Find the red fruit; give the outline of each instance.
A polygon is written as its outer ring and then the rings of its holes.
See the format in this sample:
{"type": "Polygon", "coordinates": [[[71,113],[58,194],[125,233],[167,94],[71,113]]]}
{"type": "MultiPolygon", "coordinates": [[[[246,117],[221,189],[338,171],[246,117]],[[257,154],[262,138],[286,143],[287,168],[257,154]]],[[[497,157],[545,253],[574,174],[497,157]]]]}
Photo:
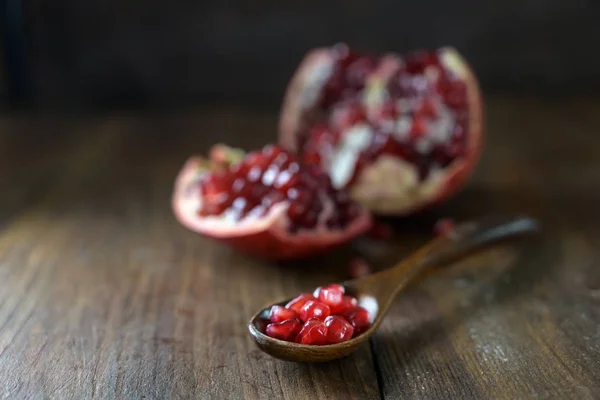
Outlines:
{"type": "Polygon", "coordinates": [[[332,316],[333,315],[338,314],[342,314],[356,307],[357,305],[357,299],[351,296],[343,296],[343,299],[341,303],[335,306],[331,306],[330,308],[332,316]]]}
{"type": "Polygon", "coordinates": [[[361,307],[356,307],[344,313],[344,316],[349,323],[353,326],[356,334],[363,332],[370,324],[369,314],[367,310],[361,307]]]}
{"type": "Polygon", "coordinates": [[[303,326],[299,320],[294,318],[281,322],[268,324],[265,331],[268,336],[278,339],[288,341],[293,341],[301,331],[303,326]]]}
{"type": "Polygon", "coordinates": [[[295,338],[295,342],[302,344],[311,345],[322,345],[327,344],[327,328],[325,324],[321,321],[317,319],[309,319],[304,325],[295,338]]]}
{"type": "Polygon", "coordinates": [[[312,294],[308,293],[302,293],[296,297],[286,304],[285,308],[289,309],[293,311],[298,314],[299,314],[302,308],[307,301],[312,300],[316,300],[316,299],[312,294]]]}
{"type": "Polygon", "coordinates": [[[354,328],[347,320],[340,316],[333,315],[326,318],[324,322],[327,327],[327,341],[331,344],[343,342],[351,339],[354,332],[354,328]]]}
{"type": "Polygon", "coordinates": [[[276,305],[271,308],[269,320],[273,323],[278,323],[290,319],[297,318],[297,313],[294,311],[281,306],[276,305]]]}
{"type": "MultiPolygon", "coordinates": [[[[188,229],[225,242],[240,250],[264,258],[280,260],[298,258],[316,254],[341,244],[360,234],[370,227],[370,217],[367,211],[349,199],[347,195],[332,187],[329,179],[318,167],[301,164],[294,155],[279,146],[267,146],[263,150],[247,154],[243,159],[228,163],[218,162],[219,171],[211,171],[212,164],[196,157],[189,159],[177,177],[173,198],[173,209],[178,220],[188,229]]],[[[229,160],[220,146],[217,158],[229,160]]]]}
{"type": "Polygon", "coordinates": [[[433,229],[435,234],[439,236],[442,236],[447,235],[454,231],[455,227],[454,221],[452,219],[448,218],[442,218],[436,222],[433,229]]]}
{"type": "Polygon", "coordinates": [[[322,321],[331,314],[330,309],[328,305],[317,300],[308,300],[302,307],[299,313],[300,320],[305,322],[311,319],[317,319],[322,321]]]}
{"type": "Polygon", "coordinates": [[[343,286],[339,284],[330,284],[323,287],[317,289],[316,293],[317,293],[316,297],[322,302],[326,304],[331,307],[336,307],[342,304],[344,296],[345,290],[343,286]]]}
{"type": "Polygon", "coordinates": [[[360,278],[370,274],[371,273],[371,269],[368,263],[364,259],[360,258],[355,258],[350,261],[349,268],[349,274],[352,279],[360,278]]]}
{"type": "Polygon", "coordinates": [[[280,123],[280,143],[299,154],[305,162],[316,163],[328,173],[335,188],[348,190],[352,198],[378,214],[406,215],[441,202],[452,196],[464,185],[471,174],[479,157],[483,133],[482,101],[477,81],[469,66],[454,49],[445,48],[434,51],[424,51],[404,56],[390,54],[379,57],[368,57],[352,52],[345,46],[312,50],[301,63],[288,88],[282,108],[280,123]],[[348,123],[340,124],[334,115],[353,115],[353,110],[365,108],[368,120],[347,118],[348,123]],[[331,143],[327,146],[314,145],[311,127],[315,124],[327,124],[329,129],[320,129],[319,143],[331,143]],[[349,65],[361,66],[350,82],[345,77],[350,72],[349,65]]]}

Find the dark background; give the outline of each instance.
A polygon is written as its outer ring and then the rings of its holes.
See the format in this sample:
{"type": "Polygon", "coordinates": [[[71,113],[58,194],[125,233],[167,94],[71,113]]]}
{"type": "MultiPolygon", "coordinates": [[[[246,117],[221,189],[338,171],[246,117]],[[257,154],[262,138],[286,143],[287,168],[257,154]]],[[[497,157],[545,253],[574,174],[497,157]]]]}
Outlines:
{"type": "Polygon", "coordinates": [[[0,96],[12,104],[41,109],[112,107],[176,107],[199,103],[233,103],[274,106],[279,103],[286,83],[304,53],[311,47],[343,41],[360,48],[404,51],[424,47],[454,45],[471,61],[487,93],[531,94],[538,96],[592,95],[600,90],[600,2],[591,0],[515,0],[493,1],[467,0],[370,1],[362,0],[330,1],[307,0],[298,2],[257,0],[247,1],[65,0],[3,0],[3,58],[6,62],[0,96]]]}

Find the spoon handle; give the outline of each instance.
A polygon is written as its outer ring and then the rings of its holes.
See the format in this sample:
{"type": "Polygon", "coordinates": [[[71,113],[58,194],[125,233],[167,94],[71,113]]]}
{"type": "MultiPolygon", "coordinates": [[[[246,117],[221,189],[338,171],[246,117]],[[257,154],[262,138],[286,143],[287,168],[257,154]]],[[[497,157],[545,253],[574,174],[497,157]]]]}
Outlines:
{"type": "Polygon", "coordinates": [[[523,234],[530,233],[538,230],[538,224],[534,219],[524,216],[490,216],[482,219],[457,225],[453,232],[436,238],[409,257],[393,267],[367,277],[363,281],[379,282],[379,292],[386,295],[394,296],[422,273],[429,268],[449,263],[481,247],[488,245],[523,234]]]}

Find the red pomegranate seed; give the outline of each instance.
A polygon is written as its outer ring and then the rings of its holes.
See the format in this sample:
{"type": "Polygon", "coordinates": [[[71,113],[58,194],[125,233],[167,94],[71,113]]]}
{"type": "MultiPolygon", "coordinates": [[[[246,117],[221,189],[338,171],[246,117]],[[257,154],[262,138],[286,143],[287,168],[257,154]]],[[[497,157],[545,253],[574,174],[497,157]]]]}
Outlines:
{"type": "Polygon", "coordinates": [[[427,130],[427,128],[424,120],[420,119],[415,119],[413,122],[410,132],[410,138],[414,140],[420,138],[424,136],[427,130]]]}
{"type": "Polygon", "coordinates": [[[340,316],[336,315],[333,315],[326,318],[324,322],[327,328],[327,340],[329,344],[338,343],[346,341],[351,339],[354,332],[354,328],[347,320],[340,316]]]}
{"type": "Polygon", "coordinates": [[[374,221],[370,230],[366,234],[369,238],[381,240],[386,240],[392,238],[393,231],[390,225],[380,221],[374,221]]]}
{"type": "Polygon", "coordinates": [[[368,263],[364,259],[360,258],[355,258],[350,261],[349,268],[349,274],[352,279],[360,278],[368,275],[371,273],[371,269],[368,263]]]}
{"type": "MultiPolygon", "coordinates": [[[[366,120],[366,110],[360,103],[354,103],[350,105],[345,105],[338,108],[332,113],[332,117],[333,127],[338,130],[342,131],[358,123],[366,120]]],[[[320,135],[323,135],[322,131],[320,135]]]]}
{"type": "Polygon", "coordinates": [[[331,314],[330,309],[328,305],[317,300],[308,300],[302,307],[299,314],[301,320],[305,322],[312,318],[321,320],[322,321],[331,314]]]}
{"type": "Polygon", "coordinates": [[[316,299],[312,294],[308,293],[302,293],[296,297],[286,304],[285,308],[289,309],[293,311],[298,314],[299,314],[302,308],[307,301],[312,300],[316,300],[316,299]]]}
{"type": "Polygon", "coordinates": [[[387,101],[377,110],[377,114],[380,119],[390,119],[394,120],[398,118],[398,114],[397,106],[395,101],[387,101]]]}
{"type": "Polygon", "coordinates": [[[356,307],[348,311],[343,315],[354,328],[356,334],[360,333],[366,329],[370,324],[369,314],[367,310],[361,307],[356,307]]]}
{"type": "Polygon", "coordinates": [[[327,326],[321,321],[317,319],[309,319],[304,325],[296,336],[295,341],[298,343],[309,345],[322,345],[327,344],[327,326]]]}
{"type": "Polygon", "coordinates": [[[331,313],[332,315],[337,314],[342,314],[356,307],[357,305],[357,299],[351,296],[344,296],[342,302],[336,306],[334,306],[330,307],[331,313]]]}
{"type": "Polygon", "coordinates": [[[273,323],[278,323],[293,318],[297,318],[296,312],[290,309],[285,309],[287,308],[277,305],[276,305],[271,308],[270,315],[270,321],[273,323]]]}
{"type": "Polygon", "coordinates": [[[303,326],[299,320],[294,318],[281,322],[268,324],[266,328],[266,334],[271,337],[282,340],[289,341],[293,341],[301,331],[303,326]]]}
{"type": "Polygon", "coordinates": [[[343,301],[345,290],[343,286],[339,284],[330,284],[318,289],[314,292],[317,292],[316,296],[319,300],[324,303],[331,307],[335,307],[341,304],[343,301]]]}
{"type": "Polygon", "coordinates": [[[434,119],[437,115],[437,108],[433,101],[429,99],[424,99],[419,108],[415,112],[415,118],[420,119],[434,119]]]}
{"type": "Polygon", "coordinates": [[[454,221],[452,219],[448,218],[442,218],[435,223],[433,230],[434,230],[434,234],[440,236],[444,236],[449,234],[454,231],[455,227],[454,221]]]}

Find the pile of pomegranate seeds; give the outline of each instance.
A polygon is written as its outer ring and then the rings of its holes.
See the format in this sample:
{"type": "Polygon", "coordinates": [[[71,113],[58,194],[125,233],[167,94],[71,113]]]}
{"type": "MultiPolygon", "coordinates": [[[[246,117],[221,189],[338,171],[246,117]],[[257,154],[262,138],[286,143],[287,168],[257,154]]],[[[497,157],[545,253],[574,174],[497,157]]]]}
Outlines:
{"type": "Polygon", "coordinates": [[[303,293],[292,300],[284,307],[280,306],[272,306],[269,318],[270,324],[267,325],[265,332],[268,336],[286,341],[310,345],[322,345],[333,344],[347,341],[365,331],[370,325],[369,311],[357,305],[357,298],[345,295],[344,287],[338,284],[330,284],[316,289],[313,294],[303,293]]]}
{"type": "Polygon", "coordinates": [[[292,232],[301,229],[313,229],[321,222],[331,229],[343,229],[359,214],[359,208],[346,193],[334,190],[328,176],[315,166],[302,165],[294,155],[279,146],[269,145],[260,151],[252,152],[239,163],[230,165],[225,170],[214,173],[200,183],[201,193],[203,197],[203,203],[199,213],[201,217],[228,215],[234,222],[246,217],[263,218],[274,205],[286,201],[289,205],[287,212],[292,232]]]}

